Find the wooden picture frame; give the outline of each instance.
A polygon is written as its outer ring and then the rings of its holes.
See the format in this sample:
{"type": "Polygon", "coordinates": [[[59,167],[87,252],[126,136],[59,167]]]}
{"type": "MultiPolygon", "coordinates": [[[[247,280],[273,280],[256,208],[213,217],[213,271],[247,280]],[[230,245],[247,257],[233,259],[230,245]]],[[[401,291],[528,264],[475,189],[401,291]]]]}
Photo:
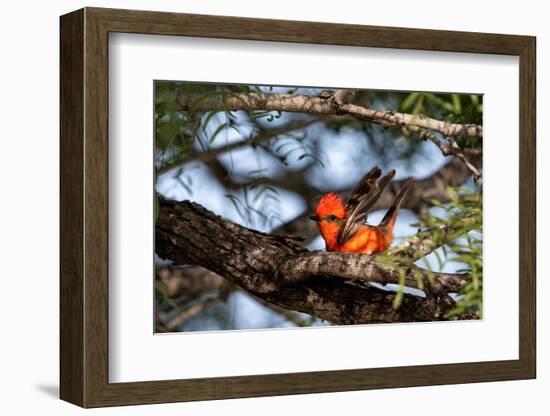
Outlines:
{"type": "Polygon", "coordinates": [[[61,185],[60,352],[61,399],[85,407],[91,407],[341,391],[536,378],[535,278],[536,250],[535,132],[536,118],[535,75],[535,37],[336,24],[92,8],[84,8],[61,17],[61,185]],[[519,359],[515,360],[348,370],[126,383],[109,383],[108,375],[108,43],[109,32],[118,32],[247,40],[255,40],[472,53],[512,55],[520,58],[520,182],[519,359]]]}

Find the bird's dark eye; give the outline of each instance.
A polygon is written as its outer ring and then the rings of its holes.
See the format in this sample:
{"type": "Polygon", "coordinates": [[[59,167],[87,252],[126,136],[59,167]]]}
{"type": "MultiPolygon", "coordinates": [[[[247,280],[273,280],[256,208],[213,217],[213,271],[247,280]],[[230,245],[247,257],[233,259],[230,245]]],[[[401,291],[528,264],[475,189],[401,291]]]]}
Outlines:
{"type": "Polygon", "coordinates": [[[337,217],[334,215],[329,215],[329,217],[328,217],[330,221],[336,221],[337,217]]]}

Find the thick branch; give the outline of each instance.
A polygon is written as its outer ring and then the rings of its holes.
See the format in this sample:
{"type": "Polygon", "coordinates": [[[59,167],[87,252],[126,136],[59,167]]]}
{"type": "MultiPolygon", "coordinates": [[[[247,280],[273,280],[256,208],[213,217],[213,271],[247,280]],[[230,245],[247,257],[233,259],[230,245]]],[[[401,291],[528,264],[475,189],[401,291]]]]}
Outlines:
{"type": "MultiPolygon", "coordinates": [[[[331,257],[332,253],[309,253],[290,238],[260,233],[226,221],[194,203],[161,200],[161,208],[156,231],[156,248],[159,255],[182,264],[196,264],[211,270],[268,302],[287,309],[308,313],[338,324],[350,324],[380,322],[402,322],[440,320],[454,306],[447,296],[431,296],[424,298],[405,294],[401,306],[396,310],[391,306],[396,293],[362,285],[357,285],[361,271],[358,266],[348,271],[348,267],[357,263],[369,265],[363,272],[363,282],[376,281],[383,283],[395,283],[395,271],[383,266],[369,266],[375,260],[367,256],[351,255],[345,260],[331,257]],[[304,262],[304,257],[319,264],[318,272],[304,275],[304,271],[291,267],[292,262],[304,262]],[[378,269],[378,275],[372,274],[372,281],[366,270],[378,269]]],[[[441,288],[434,284],[433,291],[439,293],[456,290],[456,284],[447,276],[436,276],[441,288]]],[[[411,276],[416,280],[414,272],[407,270],[407,282],[412,283],[411,276]]],[[[460,315],[459,319],[470,319],[471,315],[460,315]]]]}
{"type": "MultiPolygon", "coordinates": [[[[400,274],[398,269],[378,262],[375,256],[370,256],[336,252],[306,252],[283,260],[280,265],[279,277],[287,281],[303,281],[309,278],[338,278],[346,280],[352,284],[357,283],[361,284],[372,282],[382,284],[400,284],[400,274]]],[[[405,274],[405,286],[421,289],[427,287],[431,293],[442,296],[450,292],[457,292],[467,282],[462,274],[431,272],[434,282],[431,286],[429,280],[429,272],[416,266],[406,266],[404,270],[405,274]],[[422,284],[418,286],[418,278],[421,278],[422,284]]]]}
{"type": "MultiPolygon", "coordinates": [[[[228,111],[241,110],[250,111],[254,110],[298,112],[302,113],[348,115],[382,125],[384,127],[403,127],[412,126],[438,132],[447,137],[461,135],[473,137],[482,137],[483,131],[481,126],[472,124],[457,124],[434,119],[421,115],[415,115],[384,110],[379,110],[339,101],[328,96],[312,96],[289,94],[243,93],[236,93],[231,95],[210,98],[203,100],[194,107],[194,111],[203,111],[224,110],[228,111]]],[[[179,95],[177,101],[183,111],[189,110],[195,97],[184,95],[179,95]]]]}

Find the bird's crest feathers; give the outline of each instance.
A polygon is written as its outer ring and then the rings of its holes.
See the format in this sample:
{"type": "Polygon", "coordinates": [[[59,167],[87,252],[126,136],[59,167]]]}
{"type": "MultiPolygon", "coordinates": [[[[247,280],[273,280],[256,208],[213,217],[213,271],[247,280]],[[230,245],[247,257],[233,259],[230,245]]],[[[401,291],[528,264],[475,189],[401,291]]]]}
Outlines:
{"type": "Polygon", "coordinates": [[[335,215],[339,219],[344,219],[346,216],[346,212],[345,205],[341,197],[335,193],[331,192],[324,195],[320,200],[316,209],[316,215],[321,218],[328,215],[335,215]]]}

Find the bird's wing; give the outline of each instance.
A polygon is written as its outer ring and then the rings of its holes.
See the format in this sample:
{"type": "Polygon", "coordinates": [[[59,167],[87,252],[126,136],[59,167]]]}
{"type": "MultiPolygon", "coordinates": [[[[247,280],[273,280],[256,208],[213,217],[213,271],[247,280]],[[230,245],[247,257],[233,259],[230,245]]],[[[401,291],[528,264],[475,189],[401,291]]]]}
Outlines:
{"type": "Polygon", "coordinates": [[[366,220],[368,212],[380,197],[383,191],[395,175],[395,170],[391,170],[387,174],[380,178],[381,172],[379,168],[375,167],[365,175],[351,191],[350,196],[346,202],[346,218],[338,238],[339,245],[349,239],[366,220]]]}
{"type": "Polygon", "coordinates": [[[346,210],[348,213],[355,209],[369,192],[376,183],[376,182],[381,175],[381,171],[379,167],[375,166],[360,179],[355,186],[351,191],[349,196],[345,204],[346,210]]]}

